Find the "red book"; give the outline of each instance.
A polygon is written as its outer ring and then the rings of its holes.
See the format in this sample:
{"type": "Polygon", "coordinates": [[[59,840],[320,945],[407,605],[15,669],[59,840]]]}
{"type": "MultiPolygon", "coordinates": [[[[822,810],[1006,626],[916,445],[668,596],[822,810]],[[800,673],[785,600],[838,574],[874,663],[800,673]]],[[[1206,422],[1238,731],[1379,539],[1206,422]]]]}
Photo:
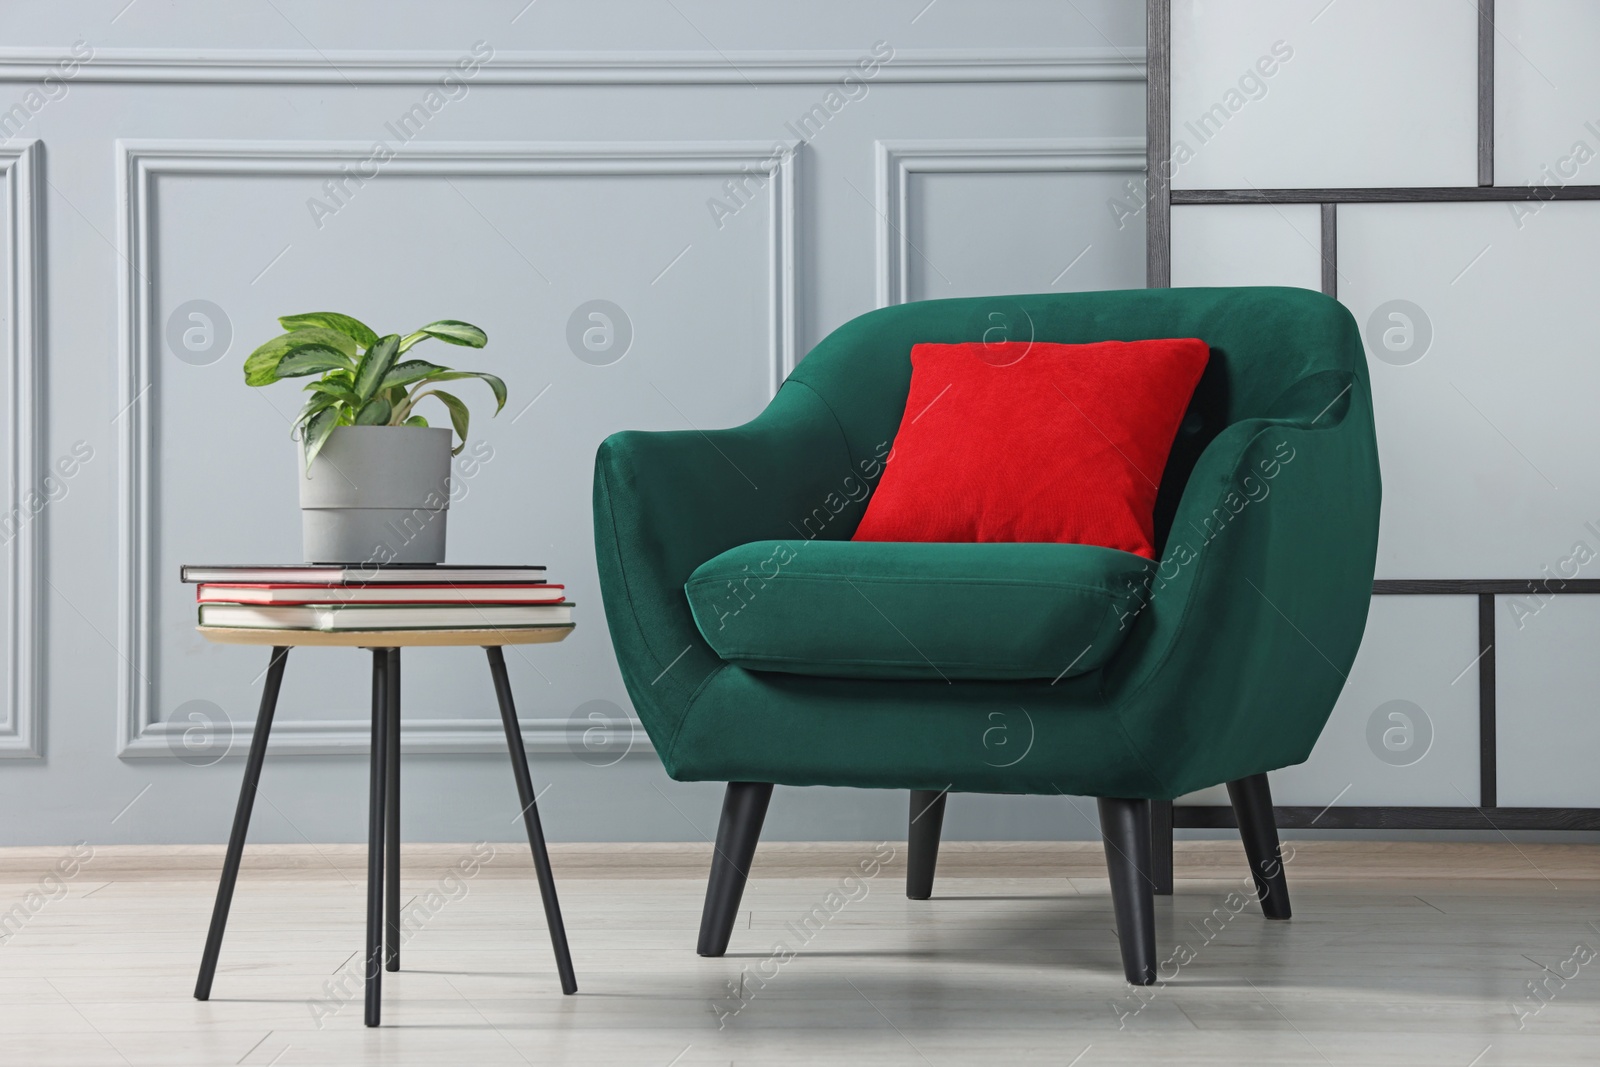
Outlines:
{"type": "Polygon", "coordinates": [[[543,583],[487,584],[418,583],[374,585],[328,585],[293,583],[264,584],[260,583],[200,583],[197,588],[197,602],[202,603],[226,603],[264,605],[395,604],[527,605],[558,603],[564,601],[564,586],[543,583]]]}

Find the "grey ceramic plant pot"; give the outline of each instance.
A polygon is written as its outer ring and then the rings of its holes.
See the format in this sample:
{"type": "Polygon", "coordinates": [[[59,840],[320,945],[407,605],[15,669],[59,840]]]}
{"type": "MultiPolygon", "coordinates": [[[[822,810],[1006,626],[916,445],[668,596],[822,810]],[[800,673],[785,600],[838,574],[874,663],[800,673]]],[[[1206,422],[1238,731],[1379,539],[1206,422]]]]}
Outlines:
{"type": "Polygon", "coordinates": [[[351,564],[376,563],[441,563],[445,559],[447,510],[449,503],[452,430],[441,428],[361,426],[336,428],[308,469],[301,463],[300,495],[304,554],[307,562],[351,564]]]}

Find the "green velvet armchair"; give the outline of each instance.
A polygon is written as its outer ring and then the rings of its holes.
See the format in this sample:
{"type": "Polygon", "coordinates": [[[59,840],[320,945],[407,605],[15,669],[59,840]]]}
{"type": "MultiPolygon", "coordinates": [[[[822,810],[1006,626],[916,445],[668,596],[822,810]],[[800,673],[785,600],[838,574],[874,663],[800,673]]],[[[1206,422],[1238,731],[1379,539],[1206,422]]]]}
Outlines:
{"type": "Polygon", "coordinates": [[[1139,985],[1155,980],[1149,803],[1227,783],[1265,915],[1290,915],[1266,772],[1305,761],[1330,714],[1363,636],[1373,578],[1381,491],[1368,374],[1356,323],[1335,300],[1298,288],[1148,290],[941,300],[881,308],[841,326],[812,350],[757,419],[731,430],[615,433],[599,447],[594,484],[595,537],[603,600],[622,674],[640,718],[672,778],[729,782],[700,932],[701,955],[724,953],[774,783],[911,790],[908,895],[928,897],[948,793],[1078,794],[1098,798],[1126,978],[1139,985]],[[1064,343],[1198,336],[1212,351],[1161,478],[1156,512],[1157,560],[1087,546],[870,544],[849,541],[902,420],[913,343],[985,341],[1000,322],[1011,339],[1064,343]]]}

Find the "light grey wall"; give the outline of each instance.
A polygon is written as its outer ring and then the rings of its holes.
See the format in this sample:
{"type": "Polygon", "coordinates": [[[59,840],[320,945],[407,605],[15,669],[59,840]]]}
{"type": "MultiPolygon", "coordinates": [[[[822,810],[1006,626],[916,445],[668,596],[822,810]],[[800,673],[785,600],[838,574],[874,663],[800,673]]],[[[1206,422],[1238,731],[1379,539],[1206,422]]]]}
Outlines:
{"type": "MultiPolygon", "coordinates": [[[[1340,204],[1337,214],[1338,295],[1364,328],[1372,374],[1385,490],[1378,568],[1379,578],[1594,578],[1600,571],[1600,436],[1592,413],[1600,382],[1593,327],[1600,203],[1340,204]],[[1393,301],[1408,301],[1417,332],[1408,352],[1381,348],[1393,301]]],[[[1476,185],[1476,5],[1443,0],[1397,4],[1374,0],[1243,0],[1223,5],[1173,0],[1173,132],[1194,157],[1177,171],[1176,189],[1476,185]],[[1241,88],[1222,122],[1196,130],[1200,116],[1241,88]],[[1270,77],[1240,82],[1274,48],[1282,57],[1270,77]]],[[[1472,805],[1478,798],[1477,641],[1475,597],[1379,597],[1348,686],[1309,764],[1274,775],[1275,796],[1285,803],[1472,805]],[[1404,742],[1406,726],[1393,712],[1409,716],[1411,750],[1384,751],[1382,733],[1404,742]]],[[[1596,605],[1588,598],[1498,598],[1497,696],[1499,803],[1508,806],[1600,806],[1600,726],[1594,708],[1596,605]]],[[[1495,45],[1495,184],[1600,184],[1600,86],[1590,54],[1600,37],[1600,9],[1591,3],[1497,0],[1495,45]]],[[[1182,206],[1173,211],[1173,284],[1319,284],[1321,247],[1318,207],[1182,206]]]]}
{"type": "MultiPolygon", "coordinates": [[[[141,2],[75,0],[53,5],[0,2],[0,165],[4,170],[5,456],[21,520],[7,550],[0,758],[0,843],[222,841],[239,781],[240,729],[252,722],[266,656],[198,640],[180,562],[296,559],[295,454],[286,434],[296,389],[246,390],[238,364],[283,313],[338,308],[391,331],[450,316],[483,324],[492,344],[462,361],[504,376],[513,391],[506,413],[472,428],[493,451],[450,518],[453,561],[542,561],[580,605],[572,640],[510,657],[552,839],[695,840],[713,831],[719,789],[669,783],[641,735],[628,756],[627,704],[603,625],[591,548],[589,486],[594,445],[615,429],[729,426],[759,412],[783,373],[834,326],[883,302],[945,295],[1141,286],[1144,219],[1108,207],[1136,187],[1143,157],[1143,5],[1129,0],[760,4],[683,0],[612,3],[141,2]],[[568,344],[569,320],[595,299],[620,306],[633,336],[608,366],[581,360],[568,344]],[[858,85],[840,80],[875,49],[885,62],[858,85]],[[390,128],[408,113],[426,117],[408,141],[390,128]],[[791,162],[773,169],[773,147],[797,143],[791,162]],[[198,353],[168,340],[194,325],[198,353]],[[477,68],[440,84],[463,56],[477,68]],[[608,712],[614,733],[585,731],[608,712]]],[[[516,805],[480,654],[440,650],[407,657],[405,834],[412,839],[514,838],[516,805]]],[[[251,839],[357,841],[364,834],[366,664],[360,653],[319,650],[292,655],[251,839]]],[[[786,789],[771,811],[770,837],[874,839],[903,833],[904,795],[786,789]]],[[[950,810],[952,837],[1092,835],[1086,806],[1043,799],[967,798],[950,810]]]]}

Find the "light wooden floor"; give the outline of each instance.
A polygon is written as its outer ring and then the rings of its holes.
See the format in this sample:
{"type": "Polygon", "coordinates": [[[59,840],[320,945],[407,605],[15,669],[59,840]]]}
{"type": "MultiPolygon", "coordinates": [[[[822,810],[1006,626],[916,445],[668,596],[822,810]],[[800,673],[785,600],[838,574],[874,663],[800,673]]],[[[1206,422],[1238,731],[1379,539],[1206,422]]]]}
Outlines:
{"type": "Polygon", "coordinates": [[[360,1025],[364,851],[356,846],[249,849],[211,1002],[190,998],[220,860],[219,848],[100,848],[63,886],[42,877],[67,849],[0,850],[0,1008],[0,1063],[34,1065],[541,1064],[725,1065],[730,1064],[1218,1064],[1592,1065],[1600,1061],[1600,853],[1592,846],[1298,842],[1288,866],[1295,919],[1270,925],[1229,894],[1246,889],[1242,851],[1231,843],[1180,843],[1178,894],[1156,904],[1164,983],[1137,993],[1123,983],[1098,844],[946,844],[932,902],[903,898],[904,845],[762,845],[728,958],[704,961],[693,952],[709,846],[556,846],[554,859],[581,989],[574,998],[559,995],[525,848],[503,844],[471,877],[450,873],[471,846],[410,846],[403,885],[415,926],[398,975],[386,975],[383,1029],[360,1025]],[[845,880],[878,847],[895,856],[875,877],[845,880]]]}

